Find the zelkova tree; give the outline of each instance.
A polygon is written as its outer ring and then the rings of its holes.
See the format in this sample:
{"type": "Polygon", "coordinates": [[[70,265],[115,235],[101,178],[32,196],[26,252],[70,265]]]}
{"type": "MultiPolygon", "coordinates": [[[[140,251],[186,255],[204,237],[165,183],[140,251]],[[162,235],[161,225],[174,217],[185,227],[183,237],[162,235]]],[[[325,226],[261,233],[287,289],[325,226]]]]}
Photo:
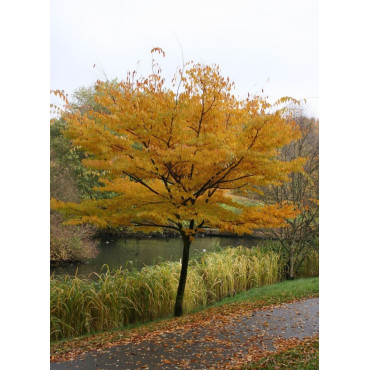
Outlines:
{"type": "MultiPolygon", "coordinates": [[[[99,109],[89,109],[82,112],[74,109],[66,110],[64,117],[67,123],[66,133],[75,146],[85,151],[88,156],[82,164],[99,172],[101,185],[96,190],[116,195],[105,199],[84,200],[79,203],[52,201],[52,207],[63,213],[70,224],[91,223],[101,226],[124,226],[145,232],[169,229],[180,233],[183,243],[183,258],[175,306],[175,316],[181,316],[186,281],[190,246],[196,233],[212,227],[240,234],[250,233],[257,228],[273,228],[283,226],[286,218],[295,217],[296,213],[288,204],[257,206],[247,206],[233,201],[231,190],[238,189],[247,192],[259,191],[258,187],[287,181],[289,173],[300,170],[304,162],[300,158],[290,162],[277,159],[278,149],[300,136],[293,122],[287,120],[283,110],[278,110],[259,97],[239,101],[232,93],[234,84],[220,74],[219,67],[188,63],[176,72],[171,87],[166,87],[158,64],[153,61],[153,73],[146,78],[136,79],[135,74],[128,74],[126,81],[110,83],[97,81],[95,100],[99,109]]],[[[289,98],[281,98],[277,104],[285,103],[289,98]]],[[[165,54],[158,47],[151,51],[165,54]]]]}

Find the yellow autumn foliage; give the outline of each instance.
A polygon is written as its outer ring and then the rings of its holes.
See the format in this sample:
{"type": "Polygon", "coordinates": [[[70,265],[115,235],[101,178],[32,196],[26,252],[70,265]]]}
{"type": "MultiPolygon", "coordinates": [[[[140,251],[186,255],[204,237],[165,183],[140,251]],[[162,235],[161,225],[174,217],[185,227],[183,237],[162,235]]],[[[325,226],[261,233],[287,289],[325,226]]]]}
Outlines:
{"type": "MultiPolygon", "coordinates": [[[[153,74],[135,80],[135,73],[129,75],[126,80],[119,83],[97,82],[95,86],[97,93],[95,99],[101,110],[89,110],[83,114],[78,111],[66,111],[63,116],[67,123],[66,133],[75,146],[85,151],[88,155],[83,164],[95,171],[103,171],[100,180],[101,186],[95,190],[114,193],[109,199],[85,200],[80,203],[65,203],[53,200],[51,206],[65,214],[71,224],[94,223],[100,226],[128,226],[147,232],[165,228],[177,230],[192,238],[195,232],[211,227],[238,233],[249,233],[257,228],[282,226],[285,218],[294,217],[297,213],[287,204],[278,204],[271,206],[248,206],[233,201],[229,194],[230,190],[237,189],[246,192],[259,191],[258,187],[287,181],[290,171],[300,171],[304,163],[302,158],[288,162],[277,160],[277,150],[299,137],[299,131],[283,109],[278,110],[261,96],[239,101],[233,94],[234,83],[221,75],[219,66],[188,63],[176,72],[171,88],[167,86],[158,66],[155,62],[153,74]]],[[[288,98],[281,98],[279,104],[295,100],[288,98]]],[[[154,47],[153,52],[165,53],[154,47]]]]}

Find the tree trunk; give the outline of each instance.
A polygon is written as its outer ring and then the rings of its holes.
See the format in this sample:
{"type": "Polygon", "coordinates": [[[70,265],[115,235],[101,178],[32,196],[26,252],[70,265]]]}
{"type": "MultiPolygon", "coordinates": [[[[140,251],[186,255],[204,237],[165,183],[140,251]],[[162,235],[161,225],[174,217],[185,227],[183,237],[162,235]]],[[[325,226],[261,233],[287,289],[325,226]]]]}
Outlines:
{"type": "Polygon", "coordinates": [[[182,315],[182,308],[185,288],[187,276],[187,271],[188,267],[189,257],[190,246],[191,242],[189,236],[185,236],[183,233],[182,237],[183,243],[183,254],[181,270],[178,288],[175,305],[174,316],[178,317],[182,315]]]}
{"type": "Polygon", "coordinates": [[[289,280],[293,280],[295,278],[294,267],[294,254],[292,253],[290,254],[289,265],[289,280]]]}

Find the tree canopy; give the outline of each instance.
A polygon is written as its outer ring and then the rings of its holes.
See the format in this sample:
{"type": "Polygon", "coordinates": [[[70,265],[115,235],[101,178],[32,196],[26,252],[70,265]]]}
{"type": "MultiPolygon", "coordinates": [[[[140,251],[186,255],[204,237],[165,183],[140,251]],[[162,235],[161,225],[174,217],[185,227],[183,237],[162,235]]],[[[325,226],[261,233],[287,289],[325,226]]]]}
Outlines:
{"type": "Polygon", "coordinates": [[[71,223],[95,223],[101,226],[112,225],[134,226],[144,231],[166,228],[185,230],[184,222],[194,220],[192,229],[212,227],[239,233],[248,233],[261,226],[277,226],[289,208],[278,206],[250,207],[234,202],[229,195],[229,190],[238,188],[246,191],[258,191],[258,187],[287,181],[289,172],[300,169],[302,160],[284,161],[276,159],[277,150],[299,136],[299,131],[292,122],[288,123],[281,110],[267,113],[271,106],[264,99],[257,97],[241,101],[231,94],[233,83],[221,76],[218,66],[206,66],[192,63],[185,70],[179,70],[173,81],[178,90],[164,88],[164,80],[158,71],[147,78],[133,80],[132,75],[125,81],[120,83],[97,82],[95,100],[101,110],[90,109],[82,114],[78,111],[64,113],[64,117],[68,124],[66,132],[76,146],[90,155],[83,162],[84,166],[100,171],[101,192],[113,192],[118,195],[110,199],[84,201],[80,203],[63,203],[54,201],[54,207],[63,210],[71,219],[71,223]],[[238,213],[223,204],[239,209],[238,213]]]}

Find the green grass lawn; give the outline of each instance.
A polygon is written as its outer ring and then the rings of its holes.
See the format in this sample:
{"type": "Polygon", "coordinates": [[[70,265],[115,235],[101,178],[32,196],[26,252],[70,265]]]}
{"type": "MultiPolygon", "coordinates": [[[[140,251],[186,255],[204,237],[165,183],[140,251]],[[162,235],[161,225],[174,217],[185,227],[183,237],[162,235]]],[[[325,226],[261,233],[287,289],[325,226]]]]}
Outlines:
{"type": "Polygon", "coordinates": [[[239,302],[256,302],[261,301],[266,305],[281,302],[286,302],[290,300],[305,298],[311,295],[318,295],[319,291],[319,277],[314,278],[296,279],[297,280],[284,281],[279,283],[253,288],[245,292],[238,294],[233,297],[227,298],[211,306],[221,306],[227,304],[239,302]]]}

